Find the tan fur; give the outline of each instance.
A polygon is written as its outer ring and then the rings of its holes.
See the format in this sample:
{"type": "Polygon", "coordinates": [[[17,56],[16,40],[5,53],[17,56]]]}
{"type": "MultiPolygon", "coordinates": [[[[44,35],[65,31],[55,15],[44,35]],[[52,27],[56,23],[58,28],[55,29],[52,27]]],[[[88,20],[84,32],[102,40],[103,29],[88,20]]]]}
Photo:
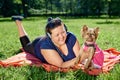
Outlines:
{"type": "MultiPolygon", "coordinates": [[[[85,51],[82,46],[79,52],[79,57],[78,58],[80,59],[78,59],[81,64],[83,61],[85,61],[86,58],[87,60],[87,61],[84,65],[85,69],[93,69],[94,68],[92,62],[91,61],[95,52],[95,51],[94,47],[89,46],[87,50],[85,51]]],[[[88,28],[85,24],[81,30],[81,34],[83,39],[84,39],[84,44],[85,42],[89,44],[89,41],[91,43],[95,43],[96,40],[98,36],[99,28],[98,27],[96,28],[88,28]]]]}

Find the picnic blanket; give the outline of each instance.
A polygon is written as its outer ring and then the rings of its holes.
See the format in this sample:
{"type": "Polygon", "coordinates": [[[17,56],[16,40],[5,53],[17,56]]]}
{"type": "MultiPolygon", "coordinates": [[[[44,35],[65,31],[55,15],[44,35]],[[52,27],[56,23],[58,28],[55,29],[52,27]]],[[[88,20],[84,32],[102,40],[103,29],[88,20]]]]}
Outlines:
{"type": "Polygon", "coordinates": [[[115,64],[120,62],[120,52],[118,51],[114,48],[109,48],[111,49],[103,50],[104,56],[104,60],[103,67],[100,69],[95,69],[91,70],[87,71],[89,70],[84,70],[83,64],[79,64],[81,63],[75,65],[75,66],[68,68],[60,68],[53,65],[48,64],[44,63],[43,63],[37,58],[31,54],[26,52],[22,52],[9,58],[4,60],[0,60],[0,66],[3,67],[7,67],[12,66],[16,67],[19,66],[23,66],[28,65],[33,66],[33,65],[37,67],[43,67],[46,71],[51,72],[49,71],[54,71],[67,72],[71,70],[76,70],[80,69],[87,73],[87,74],[92,75],[99,75],[101,73],[108,73],[112,68],[113,70],[113,68],[115,64]]]}

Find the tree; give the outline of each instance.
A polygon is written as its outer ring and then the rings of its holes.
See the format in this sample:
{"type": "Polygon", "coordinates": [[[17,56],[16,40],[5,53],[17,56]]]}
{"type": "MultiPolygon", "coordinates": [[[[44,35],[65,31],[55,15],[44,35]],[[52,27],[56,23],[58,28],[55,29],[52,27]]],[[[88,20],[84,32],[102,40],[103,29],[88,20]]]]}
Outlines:
{"type": "Polygon", "coordinates": [[[15,12],[14,7],[15,7],[13,3],[13,0],[4,0],[4,3],[2,4],[1,13],[4,17],[6,17],[10,16],[14,14],[18,14],[16,13],[15,12]]]}
{"type": "Polygon", "coordinates": [[[20,0],[22,1],[23,13],[24,17],[27,17],[28,15],[28,0],[20,0]]]}
{"type": "Polygon", "coordinates": [[[108,3],[108,13],[109,17],[114,16],[119,16],[120,18],[120,9],[119,4],[120,6],[120,0],[109,0],[108,3]]]}

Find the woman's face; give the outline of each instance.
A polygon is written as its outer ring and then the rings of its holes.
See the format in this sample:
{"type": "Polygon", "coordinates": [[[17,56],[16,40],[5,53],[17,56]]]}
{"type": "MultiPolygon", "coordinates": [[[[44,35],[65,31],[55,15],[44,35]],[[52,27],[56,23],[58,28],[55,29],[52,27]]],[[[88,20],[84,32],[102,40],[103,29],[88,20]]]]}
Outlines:
{"type": "Polygon", "coordinates": [[[64,44],[65,44],[66,38],[67,36],[66,31],[63,24],[51,30],[51,39],[56,46],[60,46],[64,44]]]}

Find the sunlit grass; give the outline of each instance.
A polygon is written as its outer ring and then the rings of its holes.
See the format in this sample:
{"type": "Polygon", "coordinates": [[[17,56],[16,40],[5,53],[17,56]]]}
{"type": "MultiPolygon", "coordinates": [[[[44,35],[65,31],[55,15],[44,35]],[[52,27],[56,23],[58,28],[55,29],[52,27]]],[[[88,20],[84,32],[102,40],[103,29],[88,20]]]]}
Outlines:
{"type": "MultiPolygon", "coordinates": [[[[73,72],[72,71],[67,73],[55,72],[51,72],[49,73],[43,70],[45,69],[41,68],[27,66],[21,67],[13,67],[5,68],[1,67],[0,70],[0,80],[119,80],[120,70],[120,65],[118,64],[116,65],[115,65],[114,69],[111,70],[110,73],[106,74],[102,74],[98,76],[91,76],[84,73],[80,70],[73,72]]],[[[90,27],[99,27],[100,29],[99,36],[97,40],[98,45],[104,50],[112,47],[117,48],[115,49],[120,50],[120,43],[119,45],[120,39],[120,19],[108,19],[106,22],[106,19],[83,19],[85,18],[80,19],[76,18],[78,19],[69,18],[69,19],[62,18],[63,22],[64,21],[68,28],[68,31],[70,31],[74,33],[77,37],[81,45],[82,45],[82,39],[80,35],[80,29],[81,29],[83,25],[87,25],[90,27]]],[[[19,53],[19,50],[21,47],[19,40],[17,28],[14,22],[9,18],[0,18],[0,59],[5,59],[9,57],[19,53]]],[[[31,40],[33,40],[35,37],[45,35],[44,30],[47,18],[37,17],[36,18],[32,17],[33,18],[28,18],[23,20],[23,24],[31,40]]]]}

